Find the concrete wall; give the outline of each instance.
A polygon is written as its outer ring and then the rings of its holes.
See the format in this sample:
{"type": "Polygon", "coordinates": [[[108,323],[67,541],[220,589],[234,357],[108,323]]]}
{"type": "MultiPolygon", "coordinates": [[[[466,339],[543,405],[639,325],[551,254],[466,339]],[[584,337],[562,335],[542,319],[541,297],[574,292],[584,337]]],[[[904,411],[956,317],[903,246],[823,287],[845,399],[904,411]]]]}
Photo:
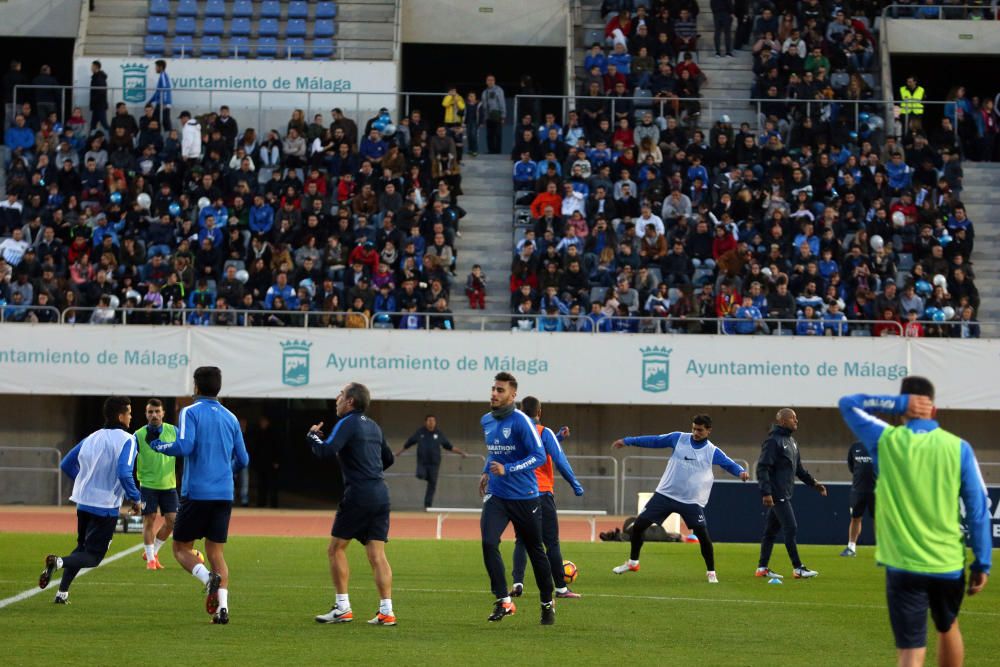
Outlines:
{"type": "Polygon", "coordinates": [[[407,43],[516,45],[565,47],[565,24],[568,5],[564,0],[410,0],[402,3],[402,42],[407,43]]]}
{"type": "Polygon", "coordinates": [[[917,54],[922,55],[945,54],[952,56],[972,55],[979,56],[1000,53],[1000,32],[995,21],[891,19],[885,22],[887,32],[890,54],[917,54]]]}
{"type": "Polygon", "coordinates": [[[0,4],[0,35],[16,37],[49,37],[76,38],[78,33],[82,0],[2,0],[0,4]]]}
{"type": "MultiPolygon", "coordinates": [[[[12,467],[54,468],[55,454],[28,450],[17,451],[7,448],[54,447],[65,453],[76,441],[76,399],[69,397],[35,397],[3,396],[0,402],[0,504],[20,503],[27,504],[53,504],[57,494],[57,478],[53,472],[38,472],[1,470],[12,467]]],[[[68,497],[70,485],[67,479],[63,478],[63,498],[68,497]]]]}

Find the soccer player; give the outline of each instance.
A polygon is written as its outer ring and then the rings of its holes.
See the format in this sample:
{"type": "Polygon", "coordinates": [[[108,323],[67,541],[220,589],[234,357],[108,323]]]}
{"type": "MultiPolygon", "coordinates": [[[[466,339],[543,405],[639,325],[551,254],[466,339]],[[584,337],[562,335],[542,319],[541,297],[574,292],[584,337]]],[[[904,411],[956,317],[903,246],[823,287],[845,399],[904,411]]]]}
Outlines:
{"type": "MultiPolygon", "coordinates": [[[[546,453],[545,463],[534,469],[540,495],[542,537],[551,570],[557,598],[581,598],[580,594],[574,592],[569,589],[565,580],[562,555],[559,540],[559,529],[557,511],[553,490],[554,486],[553,466],[573,488],[575,495],[582,496],[585,491],[577,479],[559,443],[560,438],[549,429],[541,424],[541,403],[536,397],[528,396],[521,401],[521,410],[533,419],[534,425],[540,436],[546,453]]],[[[523,580],[527,563],[526,550],[522,540],[518,537],[514,547],[511,597],[521,597],[523,590],[523,580]]],[[[564,426],[559,430],[564,439],[569,433],[569,428],[564,426]]]]}
{"type": "Polygon", "coordinates": [[[748,473],[708,439],[712,429],[711,416],[700,413],[693,418],[691,433],[674,432],[657,436],[635,436],[616,440],[611,446],[616,449],[632,446],[648,448],[672,448],[673,452],[654,494],[632,526],[630,558],[623,564],[612,569],[615,574],[640,571],[639,559],[645,530],[653,524],[661,524],[671,513],[678,513],[699,540],[701,552],[706,565],[708,583],[718,583],[714,560],[714,548],[708,530],[704,511],[714,482],[713,465],[717,465],[744,482],[748,479],[748,473]]]}
{"type": "Polygon", "coordinates": [[[484,499],[481,521],[482,546],[484,561],[496,601],[487,621],[496,622],[517,611],[507,589],[503,560],[499,548],[500,539],[507,526],[512,523],[517,537],[523,542],[532,566],[541,601],[541,625],[555,624],[552,572],[543,547],[542,528],[538,484],[534,469],[545,463],[546,453],[535,425],[526,414],[516,409],[515,404],[518,382],[509,372],[500,372],[494,377],[490,399],[491,411],[480,419],[488,454],[478,490],[484,499]]]}
{"type": "Polygon", "coordinates": [[[370,404],[370,391],[360,383],[349,383],[343,387],[336,400],[336,413],[339,419],[329,437],[325,438],[321,430],[323,422],[312,426],[306,436],[314,454],[321,458],[337,456],[343,478],[345,491],[334,520],[328,554],[335,595],[335,603],[327,614],[317,615],[314,620],[321,623],[344,623],[354,620],[348,591],[349,567],[346,550],[354,538],[365,546],[380,599],[378,612],[368,623],[374,625],[393,626],[397,623],[391,599],[392,571],[385,554],[390,522],[390,502],[388,488],[384,480],[384,470],[392,465],[394,458],[377,423],[364,414],[370,404]]]}
{"type": "Polygon", "coordinates": [[[962,665],[964,658],[964,644],[957,620],[965,588],[965,544],[960,515],[962,503],[974,558],[970,568],[967,593],[974,596],[986,586],[992,558],[987,492],[971,444],[940,427],[935,419],[934,386],[925,377],[909,376],[903,379],[899,396],[850,395],[839,399],[841,416],[870,453],[878,476],[876,519],[876,561],[886,567],[886,587],[890,621],[898,651],[898,665],[907,667],[924,665],[928,608],[938,632],[938,665],[962,665]],[[905,425],[892,426],[870,414],[875,412],[905,416],[905,425]]]}
{"type": "Polygon", "coordinates": [[[164,408],[160,399],[151,398],[146,402],[145,412],[147,424],[135,432],[137,446],[136,473],[142,498],[143,533],[144,551],[143,557],[147,570],[164,569],[158,558],[158,552],[172,532],[179,503],[176,487],[175,460],[150,448],[148,443],[153,440],[169,443],[176,441],[176,430],[174,426],[164,422],[164,408]],[[157,509],[165,519],[154,536],[157,509]]]}
{"type": "Polygon", "coordinates": [[[875,493],[876,477],[873,460],[864,444],[860,442],[856,442],[851,445],[847,457],[848,468],[852,474],[852,485],[850,495],[850,503],[851,519],[849,527],[849,539],[846,548],[839,554],[843,557],[856,557],[856,544],[862,529],[862,519],[866,509],[871,517],[875,517],[875,493]]]}
{"type": "Polygon", "coordinates": [[[432,507],[436,490],[439,470],[441,463],[441,448],[465,458],[469,455],[460,448],[453,445],[441,430],[437,426],[436,415],[428,414],[425,418],[424,426],[420,428],[404,442],[403,446],[394,455],[400,456],[413,445],[417,445],[417,467],[416,474],[417,478],[426,481],[426,489],[424,499],[424,508],[432,507]]]}
{"type": "Polygon", "coordinates": [[[207,587],[206,610],[211,616],[214,624],[227,624],[229,620],[228,594],[229,590],[229,569],[224,557],[224,546],[227,540],[234,493],[233,474],[248,466],[249,458],[238,419],[217,400],[221,388],[222,376],[219,367],[198,367],[194,373],[195,394],[193,403],[179,412],[177,440],[172,443],[155,440],[150,443],[151,449],[169,456],[185,457],[182,481],[181,503],[173,531],[173,553],[177,562],[207,587]],[[211,571],[202,562],[193,547],[194,540],[205,538],[205,548],[211,571]]]}
{"type": "Polygon", "coordinates": [[[817,572],[806,567],[800,559],[796,544],[797,524],[791,501],[796,477],[816,489],[822,497],[827,495],[826,487],[820,483],[802,466],[798,444],[792,436],[798,425],[797,415],[791,408],[784,408],[778,411],[768,438],[763,442],[756,470],[763,505],[768,509],[758,565],[754,576],[780,579],[784,577],[769,569],[768,565],[778,533],[783,530],[785,546],[794,569],[793,574],[795,578],[811,578],[817,576],[817,572]]]}
{"type": "Polygon", "coordinates": [[[67,605],[70,585],[81,569],[97,567],[106,555],[111,543],[124,497],[131,501],[131,514],[137,514],[141,509],[140,494],[133,481],[136,452],[135,438],[127,431],[131,422],[131,403],[127,397],[111,396],[103,404],[104,426],[81,441],[63,459],[59,467],[75,482],[70,499],[77,504],[77,547],[68,555],[62,558],[50,553],[45,559],[45,567],[39,578],[39,587],[45,589],[49,584],[55,569],[63,569],[63,574],[54,603],[67,605]]]}

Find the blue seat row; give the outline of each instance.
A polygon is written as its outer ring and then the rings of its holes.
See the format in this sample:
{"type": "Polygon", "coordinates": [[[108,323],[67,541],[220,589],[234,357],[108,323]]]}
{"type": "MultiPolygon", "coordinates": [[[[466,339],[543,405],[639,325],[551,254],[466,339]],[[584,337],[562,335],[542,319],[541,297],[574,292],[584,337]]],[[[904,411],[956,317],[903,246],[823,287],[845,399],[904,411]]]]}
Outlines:
{"type": "MultiPolygon", "coordinates": [[[[206,17],[203,23],[201,34],[205,36],[222,36],[247,37],[252,34],[253,22],[248,18],[237,18],[228,22],[218,17],[206,17]]],[[[291,19],[285,22],[285,38],[307,38],[307,23],[305,19],[291,19]]],[[[257,24],[256,33],[258,37],[278,37],[280,32],[280,22],[276,19],[261,19],[257,24]]],[[[330,38],[336,34],[336,23],[331,19],[313,21],[313,38],[330,38]]],[[[193,17],[179,17],[175,20],[174,35],[197,35],[197,20],[193,17]]],[[[150,16],[147,21],[147,34],[152,35],[167,35],[169,31],[168,18],[161,16],[150,16]]]]}
{"type": "MultiPolygon", "coordinates": [[[[231,18],[253,18],[255,5],[260,5],[259,18],[281,19],[282,15],[281,9],[283,4],[287,6],[286,19],[309,19],[309,0],[291,0],[285,4],[279,0],[262,0],[258,2],[251,0],[233,0],[231,18]]],[[[204,7],[203,17],[226,18],[227,0],[177,0],[176,10],[172,11],[171,0],[149,0],[149,16],[176,17],[188,17],[195,18],[200,15],[199,8],[204,7]]],[[[315,5],[314,19],[331,19],[337,17],[337,4],[329,0],[319,0],[315,5]]]]}
{"type": "MultiPolygon", "coordinates": [[[[307,49],[306,40],[298,37],[286,39],[281,44],[276,37],[262,37],[252,44],[247,37],[234,37],[224,42],[219,36],[205,36],[199,41],[200,57],[223,57],[236,56],[245,57],[255,50],[257,58],[268,58],[283,57],[300,58],[304,57],[307,49]]],[[[147,56],[157,56],[168,55],[168,48],[172,57],[195,57],[195,43],[190,35],[179,35],[169,41],[162,35],[146,35],[144,43],[144,48],[147,56]]],[[[335,52],[333,39],[316,39],[311,42],[313,58],[332,58],[335,52]]]]}

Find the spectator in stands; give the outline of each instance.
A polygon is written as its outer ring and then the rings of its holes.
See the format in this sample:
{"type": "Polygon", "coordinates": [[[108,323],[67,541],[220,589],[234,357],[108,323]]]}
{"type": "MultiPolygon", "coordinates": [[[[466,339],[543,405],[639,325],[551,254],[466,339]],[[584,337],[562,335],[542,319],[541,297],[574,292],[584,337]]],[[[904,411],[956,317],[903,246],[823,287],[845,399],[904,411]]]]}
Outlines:
{"type": "Polygon", "coordinates": [[[154,105],[154,116],[161,121],[160,125],[168,134],[172,128],[171,110],[172,104],[172,85],[169,76],[166,71],[167,65],[166,61],[162,59],[158,59],[155,63],[155,69],[157,76],[156,90],[148,102],[154,105]]]}
{"type": "Polygon", "coordinates": [[[91,113],[90,128],[91,133],[100,126],[106,133],[110,133],[110,127],[108,123],[107,114],[109,108],[107,87],[108,83],[107,75],[102,69],[101,61],[96,60],[91,63],[91,71],[89,109],[91,113]]]}
{"type": "Polygon", "coordinates": [[[501,150],[502,129],[506,119],[506,102],[503,89],[497,84],[494,75],[490,74],[486,76],[486,86],[481,96],[483,114],[486,120],[488,153],[493,154],[499,154],[501,150]]]}

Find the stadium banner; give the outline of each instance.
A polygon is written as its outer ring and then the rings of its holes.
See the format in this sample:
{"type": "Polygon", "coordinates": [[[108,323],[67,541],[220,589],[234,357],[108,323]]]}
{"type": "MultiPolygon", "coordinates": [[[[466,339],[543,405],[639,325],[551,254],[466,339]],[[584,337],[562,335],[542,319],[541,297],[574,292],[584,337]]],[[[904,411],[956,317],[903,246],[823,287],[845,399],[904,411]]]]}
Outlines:
{"type": "Polygon", "coordinates": [[[191,391],[190,374],[199,365],[220,365],[225,375],[223,394],[234,397],[333,398],[347,381],[365,382],[377,400],[483,401],[496,372],[509,371],[519,378],[521,389],[559,403],[601,403],[661,405],[834,407],[839,396],[851,393],[896,393],[901,378],[910,373],[925,374],[936,383],[938,406],[953,409],[993,409],[1000,404],[1000,384],[968,381],[971,368],[978,377],[1000,376],[1000,342],[992,340],[913,340],[894,338],[832,338],[724,336],[412,331],[293,328],[181,327],[4,324],[0,326],[0,393],[55,394],[104,394],[112,391],[185,395],[191,391]]]}
{"type": "Polygon", "coordinates": [[[109,326],[29,324],[0,325],[0,393],[11,394],[105,395],[112,393],[145,395],[154,394],[182,396],[190,393],[192,385],[188,346],[191,342],[186,328],[165,327],[109,326]]]}

